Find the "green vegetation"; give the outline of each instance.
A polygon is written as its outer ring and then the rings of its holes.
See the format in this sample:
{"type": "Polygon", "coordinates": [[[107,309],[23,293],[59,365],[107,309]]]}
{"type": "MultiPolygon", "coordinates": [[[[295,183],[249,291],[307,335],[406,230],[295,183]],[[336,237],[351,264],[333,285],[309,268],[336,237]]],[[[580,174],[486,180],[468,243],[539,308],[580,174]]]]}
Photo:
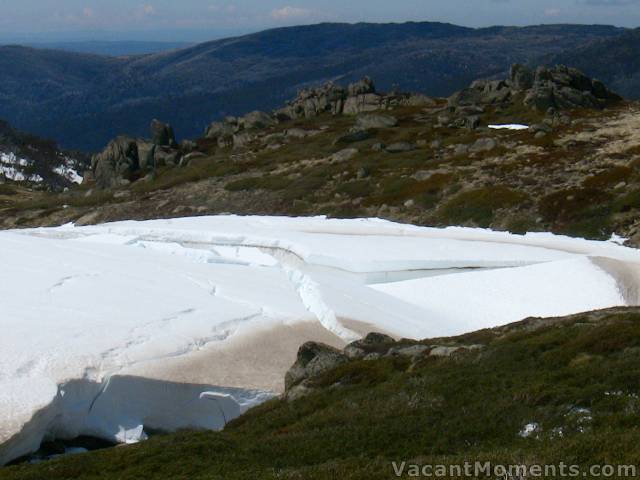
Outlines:
{"type": "Polygon", "coordinates": [[[583,182],[585,187],[590,188],[604,188],[614,186],[618,183],[627,181],[634,171],[631,168],[626,166],[617,166],[593,176],[589,177],[583,182]]]}
{"type": "Polygon", "coordinates": [[[553,193],[541,199],[539,205],[539,209],[545,220],[554,223],[561,232],[576,236],[605,239],[611,235],[611,215],[613,211],[611,205],[612,194],[595,188],[574,188],[553,193]]]}
{"type": "Polygon", "coordinates": [[[495,187],[488,187],[462,192],[447,202],[443,207],[440,214],[442,217],[453,224],[463,224],[472,222],[481,227],[487,227],[491,225],[497,210],[512,207],[523,203],[528,200],[528,196],[524,193],[512,190],[505,187],[497,186],[495,187]]]}
{"type": "Polygon", "coordinates": [[[142,444],[68,457],[37,465],[21,465],[0,470],[0,480],[81,479],[247,479],[394,479],[391,461],[416,462],[422,464],[455,464],[478,460],[507,464],[636,464],[640,453],[640,309],[630,308],[584,314],[557,320],[530,320],[494,330],[484,330],[455,338],[424,341],[426,345],[484,345],[481,349],[459,353],[447,358],[423,357],[413,361],[404,357],[392,357],[371,361],[352,361],[315,379],[315,393],[291,403],[274,399],[231,423],[224,432],[187,432],[158,436],[142,444]],[[528,424],[537,424],[539,428],[526,438],[519,434],[528,424]]]}

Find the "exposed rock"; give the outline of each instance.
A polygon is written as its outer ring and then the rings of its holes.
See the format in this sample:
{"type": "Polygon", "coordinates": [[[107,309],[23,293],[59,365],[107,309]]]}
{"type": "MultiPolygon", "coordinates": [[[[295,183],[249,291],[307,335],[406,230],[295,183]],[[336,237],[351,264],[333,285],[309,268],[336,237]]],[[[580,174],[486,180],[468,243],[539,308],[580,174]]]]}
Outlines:
{"type": "Polygon", "coordinates": [[[172,127],[168,124],[162,122],[156,119],[151,122],[151,133],[152,143],[156,145],[163,146],[176,147],[177,145],[174,132],[172,127]]]}
{"type": "Polygon", "coordinates": [[[415,144],[408,142],[398,142],[387,146],[385,150],[389,153],[401,153],[410,151],[415,150],[416,146],[415,144]]]}
{"type": "Polygon", "coordinates": [[[189,153],[195,151],[197,148],[197,143],[191,140],[185,139],[180,144],[180,148],[183,153],[189,153]]]}
{"type": "Polygon", "coordinates": [[[380,142],[373,144],[371,148],[372,151],[383,151],[386,147],[387,146],[383,143],[380,142]]]}
{"type": "Polygon", "coordinates": [[[437,357],[449,357],[459,352],[466,351],[475,350],[479,350],[485,347],[481,345],[471,345],[469,346],[457,346],[453,347],[447,346],[438,346],[432,349],[429,353],[430,356],[437,357]]]}
{"type": "Polygon", "coordinates": [[[347,91],[343,88],[334,84],[332,81],[320,87],[301,90],[298,94],[296,98],[283,108],[275,112],[275,116],[280,120],[287,120],[301,118],[311,118],[325,112],[329,112],[335,115],[341,114],[344,108],[344,102],[347,97],[347,91]]]}
{"type": "Polygon", "coordinates": [[[297,360],[285,375],[285,388],[288,392],[294,386],[311,377],[316,376],[337,366],[347,361],[346,355],[334,348],[320,343],[312,342],[308,342],[301,346],[297,354],[297,360]]]}
{"type": "Polygon", "coordinates": [[[475,130],[479,128],[481,123],[480,116],[476,115],[472,115],[465,118],[464,123],[465,128],[466,128],[470,130],[475,130]]]}
{"type": "Polygon", "coordinates": [[[239,127],[247,130],[258,129],[263,129],[273,125],[277,122],[268,114],[264,112],[260,111],[254,111],[247,114],[241,118],[238,122],[239,127]]]}
{"type": "Polygon", "coordinates": [[[294,129],[289,129],[285,131],[285,137],[288,138],[301,139],[317,135],[322,132],[319,130],[306,130],[299,128],[292,128],[294,129]]]}
{"type": "Polygon", "coordinates": [[[154,150],[154,160],[156,166],[175,166],[178,164],[180,153],[176,150],[166,147],[156,146],[154,150]]]}
{"type": "Polygon", "coordinates": [[[362,168],[359,168],[356,175],[357,179],[361,180],[362,179],[367,178],[369,177],[371,173],[369,169],[365,167],[360,167],[362,168]]]}
{"type": "Polygon", "coordinates": [[[609,104],[619,101],[620,97],[606,88],[600,81],[591,79],[576,69],[560,65],[552,68],[540,67],[534,72],[526,66],[516,64],[512,66],[509,79],[505,80],[479,80],[472,83],[470,87],[454,94],[449,99],[449,106],[456,110],[463,107],[507,104],[522,100],[523,104],[539,111],[545,112],[549,109],[562,110],[578,108],[602,108],[609,104]]]}
{"type": "Polygon", "coordinates": [[[92,161],[92,169],[94,173],[96,184],[99,188],[106,189],[114,188],[125,184],[129,182],[132,176],[139,168],[138,146],[135,139],[125,136],[120,136],[110,142],[104,151],[93,156],[92,161]]]}
{"type": "Polygon", "coordinates": [[[454,155],[457,156],[465,155],[469,153],[470,147],[469,145],[462,144],[452,145],[454,155]]]}
{"type": "Polygon", "coordinates": [[[378,93],[373,82],[370,78],[367,77],[344,88],[331,82],[319,87],[301,90],[296,98],[284,107],[274,112],[272,117],[281,122],[301,118],[309,118],[317,116],[323,113],[329,113],[333,115],[353,115],[387,109],[402,105],[421,106],[427,106],[435,104],[433,100],[423,95],[399,93],[386,94],[378,93]]]}
{"type": "Polygon", "coordinates": [[[545,123],[537,123],[539,124],[534,124],[529,127],[529,129],[533,134],[541,132],[547,133],[551,133],[553,130],[552,126],[549,125],[545,123]]]}
{"type": "Polygon", "coordinates": [[[156,146],[153,142],[138,141],[137,143],[139,166],[141,170],[144,170],[155,167],[155,150],[156,146]]]}
{"type": "Polygon", "coordinates": [[[373,138],[373,134],[365,130],[357,130],[340,136],[333,141],[333,145],[354,143],[366,140],[373,138]]]}
{"type": "Polygon", "coordinates": [[[348,97],[345,102],[343,112],[346,115],[356,115],[365,112],[371,112],[382,109],[384,104],[383,101],[382,96],[375,93],[368,93],[350,97],[348,97]]]}
{"type": "Polygon", "coordinates": [[[224,121],[222,122],[214,122],[207,128],[205,133],[205,137],[211,139],[217,139],[221,137],[227,137],[232,136],[238,130],[237,123],[229,123],[224,121]]]}
{"type": "Polygon", "coordinates": [[[433,106],[436,104],[435,100],[425,95],[421,94],[412,94],[406,99],[405,104],[408,106],[418,106],[416,107],[425,106],[433,106]]]}
{"type": "Polygon", "coordinates": [[[498,143],[495,139],[491,138],[480,138],[469,147],[469,152],[473,153],[477,153],[490,151],[498,147],[498,143]]]}
{"type": "Polygon", "coordinates": [[[385,334],[374,332],[372,332],[362,339],[351,343],[345,347],[344,352],[349,358],[363,358],[374,351],[378,353],[385,353],[396,342],[393,338],[385,334]]]}
{"type": "Polygon", "coordinates": [[[256,136],[246,131],[242,131],[233,135],[232,140],[234,148],[242,148],[246,146],[254,140],[256,136]]]}
{"type": "Polygon", "coordinates": [[[352,148],[348,148],[339,151],[330,156],[329,160],[333,162],[341,162],[349,160],[355,156],[358,152],[358,149],[352,148]]]}
{"type": "Polygon", "coordinates": [[[349,97],[352,97],[360,95],[371,94],[376,93],[375,85],[369,77],[365,77],[359,81],[348,86],[348,93],[349,97]]]}
{"type": "Polygon", "coordinates": [[[398,120],[394,117],[390,115],[382,114],[367,114],[358,116],[355,128],[360,130],[379,129],[391,128],[397,126],[398,120]]]}
{"type": "Polygon", "coordinates": [[[177,166],[183,153],[177,147],[173,130],[171,126],[154,119],[150,128],[152,140],[136,139],[125,136],[118,137],[110,142],[104,151],[93,156],[91,167],[97,188],[108,189],[124,185],[144,175],[147,170],[155,170],[156,166],[177,166]]]}
{"type": "Polygon", "coordinates": [[[423,355],[430,350],[430,347],[423,345],[413,345],[406,347],[395,347],[389,350],[390,351],[386,354],[391,356],[396,355],[404,356],[414,358],[418,357],[423,355]]]}
{"type": "Polygon", "coordinates": [[[519,64],[513,64],[510,70],[510,79],[512,88],[517,91],[529,90],[533,85],[534,81],[534,77],[533,73],[530,69],[519,64]]]}

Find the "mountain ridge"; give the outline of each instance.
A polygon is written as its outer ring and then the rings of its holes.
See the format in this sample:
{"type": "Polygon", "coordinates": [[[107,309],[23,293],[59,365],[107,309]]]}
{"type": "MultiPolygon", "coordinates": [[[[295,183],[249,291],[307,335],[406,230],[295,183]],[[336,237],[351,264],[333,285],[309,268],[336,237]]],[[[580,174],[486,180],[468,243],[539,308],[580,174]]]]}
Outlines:
{"type": "Polygon", "coordinates": [[[298,89],[329,80],[354,81],[366,75],[374,77],[383,89],[390,90],[395,86],[436,96],[447,96],[477,78],[499,75],[513,63],[526,63],[544,55],[554,54],[599,40],[618,36],[627,30],[609,26],[560,25],[474,29],[441,23],[416,22],[401,24],[323,24],[275,29],[201,44],[181,50],[129,58],[119,58],[1,46],[0,118],[6,118],[19,128],[49,138],[56,138],[64,147],[91,150],[102,148],[110,138],[122,133],[144,135],[150,118],[162,118],[171,122],[180,137],[196,137],[212,120],[256,109],[270,110],[294,95],[298,89]]]}

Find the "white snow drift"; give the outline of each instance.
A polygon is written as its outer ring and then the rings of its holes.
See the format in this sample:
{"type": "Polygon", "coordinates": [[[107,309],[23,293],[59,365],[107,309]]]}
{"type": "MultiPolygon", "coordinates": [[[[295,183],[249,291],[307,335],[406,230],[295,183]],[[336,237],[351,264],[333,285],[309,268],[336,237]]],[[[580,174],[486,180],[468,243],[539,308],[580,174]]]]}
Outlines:
{"type": "Polygon", "coordinates": [[[313,340],[341,346],[375,329],[400,337],[421,338],[458,334],[475,329],[500,325],[531,316],[551,316],[626,304],[637,297],[638,252],[610,242],[595,242],[543,234],[521,236],[465,228],[434,229],[396,224],[376,219],[356,220],[221,216],[138,222],[121,222],[106,225],[0,232],[0,464],[36,449],[43,438],[91,435],[119,442],[135,442],[146,437],[145,429],[220,428],[230,419],[282,390],[282,380],[301,342],[313,340]]]}

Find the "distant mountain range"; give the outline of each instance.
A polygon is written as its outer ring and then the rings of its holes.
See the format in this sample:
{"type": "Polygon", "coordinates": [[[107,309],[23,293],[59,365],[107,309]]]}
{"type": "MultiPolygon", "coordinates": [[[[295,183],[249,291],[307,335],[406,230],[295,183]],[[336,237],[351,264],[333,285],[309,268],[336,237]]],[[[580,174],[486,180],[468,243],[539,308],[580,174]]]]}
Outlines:
{"type": "Polygon", "coordinates": [[[257,109],[270,110],[294,95],[298,89],[329,80],[338,80],[344,83],[369,75],[385,90],[397,88],[438,96],[449,95],[477,78],[502,75],[513,62],[533,64],[568,57],[563,63],[574,64],[591,74],[602,77],[626,96],[639,97],[637,56],[633,57],[633,46],[638,44],[638,32],[609,26],[556,25],[525,27],[498,27],[475,29],[440,23],[407,23],[403,24],[324,24],[276,29],[249,35],[210,42],[177,50],[133,57],[119,57],[12,46],[0,47],[0,116],[21,129],[58,140],[65,148],[96,150],[117,134],[146,135],[150,118],[159,118],[172,123],[179,137],[194,137],[201,134],[205,125],[225,115],[234,115],[257,109]],[[608,62],[592,55],[599,48],[606,51],[608,62]],[[615,54],[609,46],[619,44],[620,54],[615,54]]]}
{"type": "Polygon", "coordinates": [[[82,53],[94,54],[110,56],[122,56],[139,55],[157,53],[176,49],[185,48],[193,44],[188,42],[139,41],[61,41],[59,42],[46,42],[26,43],[25,46],[42,49],[51,49],[82,53]]]}

